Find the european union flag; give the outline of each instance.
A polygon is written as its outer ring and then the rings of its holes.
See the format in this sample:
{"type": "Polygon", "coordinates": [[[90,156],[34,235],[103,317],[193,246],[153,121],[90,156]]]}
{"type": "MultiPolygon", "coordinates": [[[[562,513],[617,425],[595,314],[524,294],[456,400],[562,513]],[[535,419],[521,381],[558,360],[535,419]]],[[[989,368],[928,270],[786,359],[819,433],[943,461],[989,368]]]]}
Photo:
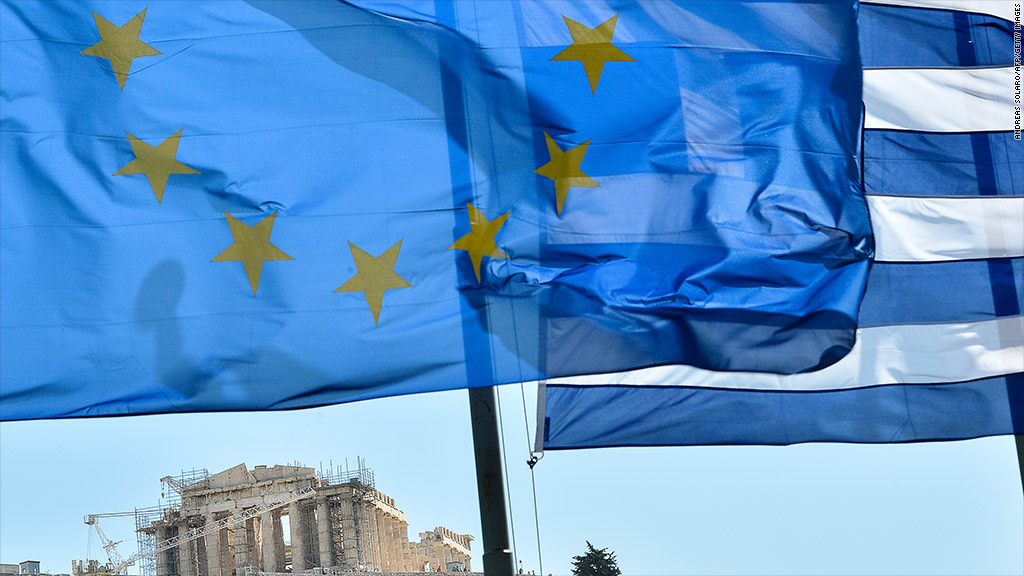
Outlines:
{"type": "Polygon", "coordinates": [[[861,76],[854,0],[810,2],[278,2],[41,2],[4,0],[0,8],[2,139],[0,222],[0,419],[302,407],[385,396],[675,363],[718,369],[797,373],[828,366],[851,350],[872,244],[860,179],[861,76]]]}

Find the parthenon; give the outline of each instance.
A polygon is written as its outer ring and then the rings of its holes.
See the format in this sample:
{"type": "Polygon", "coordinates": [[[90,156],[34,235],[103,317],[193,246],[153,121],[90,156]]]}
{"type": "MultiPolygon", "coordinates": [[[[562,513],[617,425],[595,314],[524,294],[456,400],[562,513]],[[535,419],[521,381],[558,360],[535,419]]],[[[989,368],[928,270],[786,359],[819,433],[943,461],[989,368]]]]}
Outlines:
{"type": "Polygon", "coordinates": [[[318,474],[314,468],[298,466],[257,466],[250,470],[241,464],[225,471],[186,482],[167,477],[162,480],[180,494],[180,504],[164,508],[159,518],[139,528],[141,533],[154,539],[154,549],[172,546],[156,555],[155,571],[158,576],[241,576],[255,571],[273,573],[333,573],[341,571],[417,572],[455,569],[469,572],[471,535],[456,533],[442,526],[419,534],[420,542],[409,542],[406,514],[395,506],[394,499],[375,489],[372,474],[361,466],[357,475],[318,474]],[[209,532],[196,538],[197,531],[209,532]]]}

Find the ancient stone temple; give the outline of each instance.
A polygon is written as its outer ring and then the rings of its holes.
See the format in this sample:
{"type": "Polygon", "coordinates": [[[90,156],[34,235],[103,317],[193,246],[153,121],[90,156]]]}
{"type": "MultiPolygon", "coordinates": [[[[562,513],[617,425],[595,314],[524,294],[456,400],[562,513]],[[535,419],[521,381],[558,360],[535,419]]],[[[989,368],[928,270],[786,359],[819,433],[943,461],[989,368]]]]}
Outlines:
{"type": "Polygon", "coordinates": [[[155,571],[158,576],[238,576],[255,571],[270,572],[347,571],[416,572],[451,568],[470,570],[470,535],[457,534],[443,527],[421,533],[419,542],[409,542],[407,518],[391,498],[374,488],[372,473],[362,467],[354,474],[322,474],[312,468],[297,466],[257,466],[251,470],[244,463],[222,472],[185,481],[168,477],[162,480],[180,495],[180,504],[163,509],[160,518],[139,529],[152,537],[156,553],[155,571]]]}

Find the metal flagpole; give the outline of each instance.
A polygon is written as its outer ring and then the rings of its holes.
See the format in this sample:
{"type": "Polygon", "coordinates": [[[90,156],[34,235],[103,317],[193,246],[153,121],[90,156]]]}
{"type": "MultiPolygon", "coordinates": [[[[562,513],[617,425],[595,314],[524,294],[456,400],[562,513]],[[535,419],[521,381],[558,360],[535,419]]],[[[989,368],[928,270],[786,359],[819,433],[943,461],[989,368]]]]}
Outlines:
{"type": "Polygon", "coordinates": [[[486,576],[513,576],[514,566],[510,548],[506,506],[495,401],[496,388],[492,387],[468,389],[469,396],[482,531],[483,559],[483,569],[486,576]]]}

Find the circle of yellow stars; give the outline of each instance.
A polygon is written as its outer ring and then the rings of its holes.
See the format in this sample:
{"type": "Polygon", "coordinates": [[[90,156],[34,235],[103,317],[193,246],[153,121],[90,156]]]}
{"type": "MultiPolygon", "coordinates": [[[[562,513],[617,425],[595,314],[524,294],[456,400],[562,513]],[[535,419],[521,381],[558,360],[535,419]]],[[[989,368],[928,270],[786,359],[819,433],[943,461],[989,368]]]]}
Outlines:
{"type": "MultiPolygon", "coordinates": [[[[117,26],[93,11],[93,16],[100,40],[80,53],[108,60],[120,90],[124,90],[136,59],[163,54],[140,38],[146,14],[144,9],[123,25],[117,26]]],[[[257,292],[264,263],[268,261],[285,261],[294,259],[271,242],[270,238],[277,215],[276,211],[250,226],[229,213],[224,214],[234,242],[210,261],[215,262],[237,261],[242,263],[254,297],[257,292]]],[[[618,18],[617,14],[592,29],[563,15],[564,21],[572,38],[572,44],[553,57],[551,61],[579,61],[583,66],[591,91],[595,95],[606,62],[636,62],[633,58],[611,43],[618,18]]],[[[385,291],[414,286],[395,271],[402,239],[375,257],[350,241],[349,248],[358,273],[336,289],[335,293],[362,292],[376,324],[379,324],[385,291]]],[[[176,159],[184,128],[179,130],[154,146],[126,131],[127,137],[135,158],[115,172],[113,176],[144,175],[158,203],[162,204],[169,178],[173,175],[198,175],[200,171],[176,159]]],[[[590,140],[564,150],[545,130],[544,137],[550,160],[534,172],[555,182],[556,214],[561,216],[570,188],[600,186],[581,169],[590,140]]],[[[481,283],[481,270],[484,258],[508,258],[497,246],[496,237],[512,212],[507,212],[491,220],[471,203],[467,203],[470,231],[446,249],[467,252],[477,283],[481,283]]]]}

